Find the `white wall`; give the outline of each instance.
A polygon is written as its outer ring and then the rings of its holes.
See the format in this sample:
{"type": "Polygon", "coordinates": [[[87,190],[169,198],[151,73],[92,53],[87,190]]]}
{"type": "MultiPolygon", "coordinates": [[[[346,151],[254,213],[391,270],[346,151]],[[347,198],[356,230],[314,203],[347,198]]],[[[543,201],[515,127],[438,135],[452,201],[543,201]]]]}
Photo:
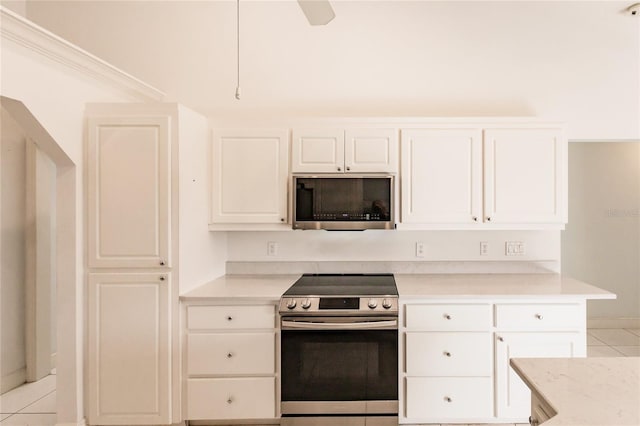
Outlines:
{"type": "Polygon", "coordinates": [[[235,100],[236,74],[236,17],[234,1],[128,1],[120,2],[32,1],[27,9],[30,18],[135,75],[165,90],[170,97],[212,117],[253,117],[265,115],[384,116],[534,116],[567,122],[569,139],[640,139],[640,18],[623,13],[630,1],[332,1],[337,17],[326,27],[310,27],[295,1],[241,1],[241,71],[242,101],[235,100]]]}
{"type": "Polygon", "coordinates": [[[211,133],[208,119],[187,108],[179,106],[179,151],[180,163],[179,172],[180,260],[180,294],[185,292],[225,273],[226,249],[226,233],[213,233],[208,231],[210,186],[211,133]]]}
{"type": "Polygon", "coordinates": [[[592,302],[588,307],[589,317],[613,318],[640,318],[640,143],[573,143],[569,144],[569,222],[562,236],[562,252],[563,272],[617,294],[617,300],[592,302]]]}
{"type": "MultiPolygon", "coordinates": [[[[83,339],[84,321],[83,220],[83,148],[84,110],[86,102],[126,102],[140,99],[131,90],[119,87],[112,80],[95,78],[98,74],[86,74],[71,66],[73,62],[55,61],[56,56],[46,56],[40,51],[30,49],[22,37],[36,44],[50,39],[2,11],[3,30],[0,48],[0,95],[22,101],[57,144],[54,150],[60,148],[70,163],[58,171],[58,215],[63,218],[58,227],[58,257],[64,257],[64,264],[70,264],[73,270],[57,287],[58,320],[65,324],[63,329],[58,329],[57,388],[58,423],[78,423],[83,417],[83,339]],[[5,34],[20,34],[17,39],[5,37],[5,34]],[[74,236],[75,240],[69,244],[69,236],[74,236]]],[[[7,255],[3,249],[2,256],[7,255]]]]}
{"type": "Polygon", "coordinates": [[[2,107],[1,112],[1,138],[0,142],[1,176],[1,214],[1,269],[0,322],[1,326],[0,343],[1,352],[0,357],[1,362],[0,371],[1,385],[0,392],[4,392],[24,382],[25,378],[25,260],[25,192],[26,162],[25,135],[21,128],[2,107]]]}

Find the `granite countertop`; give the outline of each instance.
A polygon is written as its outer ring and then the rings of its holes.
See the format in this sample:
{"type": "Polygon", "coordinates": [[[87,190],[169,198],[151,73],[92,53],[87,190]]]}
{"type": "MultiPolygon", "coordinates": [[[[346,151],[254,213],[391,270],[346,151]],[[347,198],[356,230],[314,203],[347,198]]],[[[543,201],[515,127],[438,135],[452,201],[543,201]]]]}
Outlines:
{"type": "Polygon", "coordinates": [[[640,425],[640,357],[617,358],[512,358],[509,363],[536,396],[554,409],[557,414],[541,425],[548,426],[605,426],[640,425]]]}
{"type": "MultiPolygon", "coordinates": [[[[558,298],[615,299],[615,294],[568,277],[563,277],[557,274],[394,274],[400,297],[406,299],[471,298],[476,299],[480,298],[513,297],[528,299],[549,297],[558,298]]],[[[245,300],[277,302],[285,291],[299,278],[301,274],[279,275],[260,274],[262,275],[226,275],[213,280],[181,295],[181,300],[190,301],[206,299],[221,301],[226,299],[231,301],[241,299],[245,300]]]]}
{"type": "Polygon", "coordinates": [[[616,299],[615,294],[572,278],[550,273],[551,274],[422,274],[412,275],[396,274],[395,278],[400,298],[445,298],[449,297],[462,298],[485,298],[507,297],[534,298],[548,297],[559,298],[616,299]]]}
{"type": "Polygon", "coordinates": [[[221,301],[227,299],[232,301],[240,299],[253,301],[278,302],[281,296],[301,275],[225,275],[202,285],[180,296],[181,301],[190,301],[207,299],[221,301]]]}

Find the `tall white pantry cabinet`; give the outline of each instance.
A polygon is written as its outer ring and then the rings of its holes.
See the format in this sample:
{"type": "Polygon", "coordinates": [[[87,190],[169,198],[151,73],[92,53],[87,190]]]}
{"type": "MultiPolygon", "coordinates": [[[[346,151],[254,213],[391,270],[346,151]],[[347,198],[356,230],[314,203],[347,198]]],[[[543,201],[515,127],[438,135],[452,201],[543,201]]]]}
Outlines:
{"type": "MultiPolygon", "coordinates": [[[[178,202],[180,185],[179,166],[179,143],[188,144],[188,152],[194,152],[193,146],[208,146],[209,125],[206,119],[176,104],[97,104],[87,106],[85,187],[86,205],[86,240],[88,345],[87,404],[88,423],[94,425],[172,424],[180,421],[179,288],[178,202]],[[197,127],[197,131],[185,130],[187,126],[197,127]]],[[[201,231],[206,234],[206,218],[201,231]]]]}

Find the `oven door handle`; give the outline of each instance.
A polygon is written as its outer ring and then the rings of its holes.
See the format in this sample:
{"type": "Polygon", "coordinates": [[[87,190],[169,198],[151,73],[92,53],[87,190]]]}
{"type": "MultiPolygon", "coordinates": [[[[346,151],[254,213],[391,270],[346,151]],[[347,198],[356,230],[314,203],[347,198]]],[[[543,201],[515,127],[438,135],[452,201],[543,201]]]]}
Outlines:
{"type": "Polygon", "coordinates": [[[350,322],[325,322],[303,321],[292,321],[282,320],[281,327],[283,329],[314,330],[356,330],[379,329],[398,329],[398,319],[393,320],[372,321],[350,322]]]}

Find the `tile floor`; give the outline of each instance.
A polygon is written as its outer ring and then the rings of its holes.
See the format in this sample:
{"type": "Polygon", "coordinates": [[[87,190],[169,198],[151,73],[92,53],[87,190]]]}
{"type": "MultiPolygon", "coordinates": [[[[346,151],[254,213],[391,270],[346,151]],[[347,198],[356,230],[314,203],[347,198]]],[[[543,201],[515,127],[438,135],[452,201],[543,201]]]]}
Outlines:
{"type": "MultiPolygon", "coordinates": [[[[56,380],[55,369],[52,374],[37,382],[24,385],[0,396],[0,426],[53,426],[56,422],[56,380]]],[[[592,357],[611,357],[640,356],[640,329],[589,329],[587,339],[587,356],[592,357]]],[[[502,424],[499,426],[511,426],[511,424],[502,424]]],[[[459,426],[476,426],[474,425],[455,425],[459,426]]]]}
{"type": "Polygon", "coordinates": [[[56,372],[54,368],[51,374],[36,382],[26,384],[10,391],[0,396],[0,425],[5,426],[11,425],[22,426],[51,426],[56,424],[56,372]]]}

